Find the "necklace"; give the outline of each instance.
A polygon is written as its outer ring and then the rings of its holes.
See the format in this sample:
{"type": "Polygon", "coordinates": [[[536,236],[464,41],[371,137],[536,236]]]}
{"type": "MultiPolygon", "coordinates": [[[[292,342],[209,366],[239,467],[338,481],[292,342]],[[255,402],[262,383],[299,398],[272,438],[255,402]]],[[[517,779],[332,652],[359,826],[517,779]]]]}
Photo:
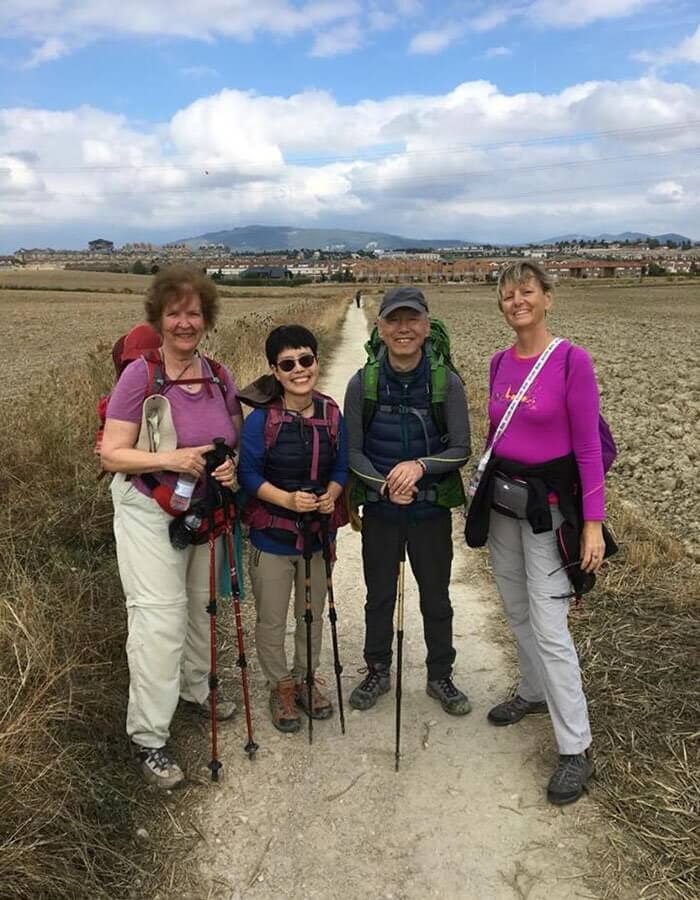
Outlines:
{"type": "MultiPolygon", "coordinates": [[[[179,382],[182,377],[192,366],[196,358],[196,356],[191,359],[177,375],[174,379],[168,379],[168,384],[174,384],[179,382]]],[[[196,385],[185,384],[179,386],[190,392],[196,389],[196,385]]],[[[164,366],[166,370],[166,377],[168,364],[163,354],[164,366]]]]}
{"type": "Polygon", "coordinates": [[[299,415],[303,415],[303,413],[310,409],[314,407],[314,400],[312,399],[307,405],[300,409],[296,409],[291,407],[286,406],[285,409],[287,412],[291,412],[295,413],[299,415]]]}

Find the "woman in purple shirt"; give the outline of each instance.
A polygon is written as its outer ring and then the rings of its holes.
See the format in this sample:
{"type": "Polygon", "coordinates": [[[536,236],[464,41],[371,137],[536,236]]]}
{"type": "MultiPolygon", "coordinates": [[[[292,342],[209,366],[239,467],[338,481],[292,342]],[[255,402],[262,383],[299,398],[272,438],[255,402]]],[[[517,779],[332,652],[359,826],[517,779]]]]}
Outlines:
{"type": "MultiPolygon", "coordinates": [[[[166,499],[183,473],[195,482],[194,498],[204,493],[205,453],[213,448],[213,437],[223,437],[230,448],[237,445],[242,418],[235,385],[227,368],[217,366],[218,384],[209,362],[196,351],[205,332],[214,326],[219,308],[216,286],[194,269],[182,265],[161,270],[152,282],[145,304],[147,321],[163,336],[158,357],[133,360],[121,376],[109,400],[101,456],[104,469],[118,474],[111,483],[119,571],[126,599],[128,626],[127,653],[130,675],[127,732],[145,780],[162,788],[171,788],[183,780],[183,773],[166,748],[171,721],[180,697],[208,716],[209,712],[209,622],[206,608],[209,601],[209,552],[206,544],[177,549],[170,543],[169,528],[173,514],[166,499]],[[173,450],[144,450],[139,439],[145,397],[154,392],[168,399],[177,445],[173,450]],[[155,391],[151,382],[155,361],[165,382],[155,391]]],[[[227,488],[234,485],[234,461],[230,458],[211,474],[227,488]]],[[[217,718],[231,718],[236,707],[218,692],[217,718]]]]}
{"type": "MultiPolygon", "coordinates": [[[[489,710],[488,720],[497,727],[513,724],[529,714],[549,711],[558,747],[560,761],[548,784],[548,800],[559,805],[578,800],[594,770],[590,755],[591,733],[577,654],[568,627],[568,610],[572,592],[566,570],[562,569],[555,531],[565,519],[580,530],[580,565],[584,571],[597,572],[604,557],[602,522],[605,516],[604,478],[599,429],[599,394],[592,364],[587,351],[563,341],[557,345],[524,395],[504,433],[494,447],[488,471],[486,523],[492,566],[507,618],[517,640],[521,679],[515,696],[489,710]]],[[[510,404],[539,357],[553,340],[545,317],[552,304],[552,282],[537,264],[525,262],[509,265],[499,276],[497,301],[506,321],[516,334],[515,345],[495,355],[491,361],[489,410],[490,440],[510,404]]]]}

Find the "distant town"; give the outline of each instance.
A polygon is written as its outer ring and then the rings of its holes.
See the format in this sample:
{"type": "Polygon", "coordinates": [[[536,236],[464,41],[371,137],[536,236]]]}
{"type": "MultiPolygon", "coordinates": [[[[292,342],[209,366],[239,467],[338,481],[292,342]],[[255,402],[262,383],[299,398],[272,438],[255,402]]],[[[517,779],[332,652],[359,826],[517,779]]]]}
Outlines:
{"type": "Polygon", "coordinates": [[[118,247],[109,239],[95,238],[84,250],[20,249],[10,255],[0,256],[0,269],[61,269],[150,274],[173,262],[192,262],[215,279],[230,284],[288,283],[295,284],[330,281],[373,284],[399,282],[482,282],[494,279],[505,260],[521,258],[539,260],[553,276],[560,278],[628,278],[669,275],[700,275],[700,244],[689,241],[661,241],[654,239],[616,241],[594,240],[563,240],[552,244],[501,246],[485,244],[461,248],[401,249],[384,250],[375,248],[356,251],[345,251],[336,247],[257,252],[234,250],[223,244],[204,243],[193,247],[192,242],[161,245],[146,243],[128,243],[118,247]]]}

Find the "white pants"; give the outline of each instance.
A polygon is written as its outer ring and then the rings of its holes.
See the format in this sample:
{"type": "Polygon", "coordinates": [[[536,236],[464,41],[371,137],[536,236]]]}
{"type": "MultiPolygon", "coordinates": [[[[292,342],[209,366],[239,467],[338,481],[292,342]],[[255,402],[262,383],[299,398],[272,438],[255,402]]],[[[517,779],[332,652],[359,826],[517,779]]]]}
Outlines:
{"type": "MultiPolygon", "coordinates": [[[[488,542],[495,578],[503,603],[506,616],[517,642],[521,678],[518,693],[522,698],[531,702],[546,700],[560,754],[578,754],[588,748],[592,741],[586,701],[583,691],[578,657],[568,627],[569,599],[554,599],[571,593],[571,586],[565,571],[547,574],[561,566],[554,530],[535,535],[527,520],[517,520],[491,510],[488,542]]],[[[552,506],[553,527],[557,528],[563,521],[558,507],[552,506]]]]}
{"type": "MultiPolygon", "coordinates": [[[[209,602],[209,549],[207,544],[180,550],[173,548],[169,540],[168,527],[171,519],[155,501],[145,496],[119,474],[113,479],[114,527],[120,576],[126,599],[128,635],[126,648],[130,677],[126,730],[130,738],[139,745],[154,748],[163,746],[168,741],[170,724],[180,697],[193,702],[203,702],[209,694],[208,677],[210,663],[209,616],[206,610],[209,602]]],[[[222,548],[220,538],[217,542],[217,564],[222,548]]]]}

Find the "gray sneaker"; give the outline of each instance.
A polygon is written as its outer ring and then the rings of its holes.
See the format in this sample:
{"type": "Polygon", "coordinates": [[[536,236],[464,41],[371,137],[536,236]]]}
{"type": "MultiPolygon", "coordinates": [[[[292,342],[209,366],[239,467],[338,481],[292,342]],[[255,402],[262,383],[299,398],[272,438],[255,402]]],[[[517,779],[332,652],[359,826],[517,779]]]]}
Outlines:
{"type": "Polygon", "coordinates": [[[440,701],[443,710],[452,715],[467,715],[471,710],[471,705],[466,695],[455,686],[451,676],[447,676],[439,679],[427,682],[426,693],[431,697],[440,701]]]}
{"type": "Polygon", "coordinates": [[[146,782],[162,789],[170,789],[181,783],[184,779],[184,774],[173,758],[168,752],[164,746],[159,748],[146,748],[131,742],[132,752],[146,782]]]}
{"type": "Polygon", "coordinates": [[[350,706],[359,710],[365,710],[374,706],[379,696],[390,691],[390,667],[385,664],[367,664],[367,674],[361,683],[354,688],[349,697],[350,706]]]}
{"type": "Polygon", "coordinates": [[[547,800],[556,805],[563,805],[575,802],[582,796],[588,781],[594,775],[594,766],[588,750],[583,753],[575,755],[559,755],[559,764],[549,782],[547,792],[547,800]]]}
{"type": "MultiPolygon", "coordinates": [[[[224,721],[232,718],[237,711],[237,707],[234,701],[227,697],[225,693],[220,689],[217,690],[216,715],[217,721],[224,721]]],[[[194,702],[187,700],[183,701],[187,708],[191,710],[197,714],[207,718],[211,718],[211,694],[201,703],[194,702]]]]}

